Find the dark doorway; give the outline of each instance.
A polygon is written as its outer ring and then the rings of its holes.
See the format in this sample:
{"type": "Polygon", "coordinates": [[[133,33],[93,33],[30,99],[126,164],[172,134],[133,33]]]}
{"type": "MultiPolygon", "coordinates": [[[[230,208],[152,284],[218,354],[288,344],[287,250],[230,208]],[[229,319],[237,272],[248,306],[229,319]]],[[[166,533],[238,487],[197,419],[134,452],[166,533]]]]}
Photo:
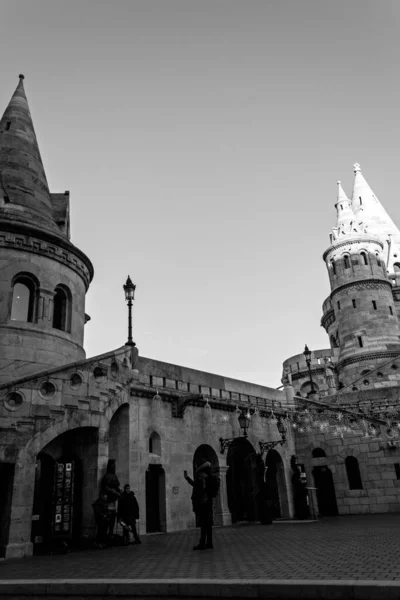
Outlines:
{"type": "Polygon", "coordinates": [[[55,460],[47,453],[40,453],[37,458],[36,465],[34,497],[32,519],[31,540],[34,545],[34,553],[39,554],[48,552],[58,547],[73,545],[78,545],[81,531],[82,519],[82,474],[81,461],[74,456],[64,457],[55,460]]]}
{"type": "Polygon", "coordinates": [[[233,523],[240,521],[254,521],[258,520],[258,498],[260,491],[260,474],[259,463],[256,452],[250,442],[244,438],[238,438],[230,445],[227,458],[228,471],[227,472],[227,484],[228,506],[231,513],[233,523]]]}
{"type": "Polygon", "coordinates": [[[335,491],[332,473],[327,466],[319,466],[313,468],[313,475],[315,483],[319,514],[323,517],[326,516],[338,516],[338,511],[335,491]]]}
{"type": "Polygon", "coordinates": [[[1,483],[0,488],[0,558],[4,558],[9,537],[9,533],[11,514],[13,488],[15,465],[11,463],[0,463],[0,479],[1,483]]]}
{"type": "Polygon", "coordinates": [[[166,512],[165,489],[165,472],[161,465],[149,465],[149,466],[146,472],[146,533],[152,533],[166,531],[166,512]]]}

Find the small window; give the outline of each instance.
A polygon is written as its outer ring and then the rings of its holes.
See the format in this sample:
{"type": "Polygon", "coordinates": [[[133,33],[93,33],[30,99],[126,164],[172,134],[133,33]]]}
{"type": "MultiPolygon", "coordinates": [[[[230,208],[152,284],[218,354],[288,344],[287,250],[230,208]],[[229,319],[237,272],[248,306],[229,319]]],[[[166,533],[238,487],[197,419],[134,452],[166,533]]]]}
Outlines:
{"type": "Polygon", "coordinates": [[[375,310],[377,310],[377,305],[376,301],[373,300],[372,303],[374,311],[375,310]]]}
{"type": "Polygon", "coordinates": [[[380,257],[378,253],[376,253],[376,261],[378,266],[381,266],[381,262],[380,257]]]}
{"type": "Polygon", "coordinates": [[[394,263],[393,268],[394,266],[394,272],[399,272],[400,270],[400,263],[396,262],[398,263],[394,263]]]}
{"type": "Polygon", "coordinates": [[[63,331],[70,331],[71,305],[71,295],[68,289],[64,286],[56,286],[53,302],[53,328],[63,331]]]}
{"type": "Polygon", "coordinates": [[[367,254],[365,252],[361,252],[361,255],[363,259],[364,265],[368,265],[368,261],[367,254]]]}
{"type": "Polygon", "coordinates": [[[19,276],[14,280],[12,300],[11,320],[30,322],[35,322],[34,314],[35,316],[35,305],[37,286],[33,280],[28,276],[19,276]]]}
{"type": "Polygon", "coordinates": [[[396,475],[396,479],[399,480],[400,480],[400,463],[394,463],[394,466],[396,475]]]}
{"type": "Polygon", "coordinates": [[[361,196],[359,197],[360,207],[362,204],[362,197],[361,196]]]}
{"type": "Polygon", "coordinates": [[[321,448],[314,448],[312,452],[312,457],[315,458],[319,458],[326,457],[326,455],[325,451],[321,448]]]}
{"type": "Polygon", "coordinates": [[[10,130],[11,124],[11,123],[9,120],[6,125],[6,131],[10,130]]]}
{"type": "Polygon", "coordinates": [[[343,205],[340,205],[341,210],[343,210],[343,205]]]}
{"type": "Polygon", "coordinates": [[[350,263],[349,256],[347,255],[345,255],[344,260],[344,265],[345,269],[351,268],[350,267],[350,263]]]}
{"type": "Polygon", "coordinates": [[[390,315],[393,315],[393,310],[391,306],[389,306],[389,309],[390,315]]]}
{"type": "Polygon", "coordinates": [[[331,261],[331,262],[333,274],[336,275],[336,268],[334,260],[331,261]]]}
{"type": "Polygon", "coordinates": [[[397,370],[398,368],[399,367],[395,364],[392,364],[391,369],[393,370],[397,370]]]}
{"type": "Polygon", "coordinates": [[[349,490],[363,489],[360,470],[358,460],[353,456],[348,456],[345,460],[345,464],[349,486],[349,490]]]}
{"type": "Polygon", "coordinates": [[[156,432],[152,432],[151,436],[149,438],[149,453],[155,454],[159,456],[161,456],[161,439],[158,433],[156,432]]]}
{"type": "Polygon", "coordinates": [[[361,336],[358,336],[358,341],[359,347],[361,347],[362,349],[363,345],[363,341],[361,336]]]}
{"type": "Polygon", "coordinates": [[[353,308],[356,308],[356,301],[354,298],[352,301],[353,308]]]}
{"type": "Polygon", "coordinates": [[[338,310],[341,310],[340,301],[339,302],[338,300],[337,305],[338,310]]]}

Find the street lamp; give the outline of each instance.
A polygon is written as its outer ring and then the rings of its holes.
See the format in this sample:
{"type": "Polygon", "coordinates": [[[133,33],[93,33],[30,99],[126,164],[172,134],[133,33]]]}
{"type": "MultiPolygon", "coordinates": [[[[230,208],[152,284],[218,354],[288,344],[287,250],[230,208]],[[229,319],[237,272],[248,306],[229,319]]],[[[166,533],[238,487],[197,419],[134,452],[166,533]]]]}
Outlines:
{"type": "MultiPolygon", "coordinates": [[[[241,412],[238,418],[239,424],[243,432],[243,436],[246,440],[247,436],[247,430],[248,430],[251,418],[249,411],[247,413],[241,412]]],[[[233,441],[238,438],[230,438],[224,439],[219,437],[220,445],[220,450],[221,454],[224,454],[225,449],[229,447],[233,441]]]]}
{"type": "Polygon", "coordinates": [[[275,441],[259,442],[261,458],[265,452],[267,452],[279,444],[282,446],[286,441],[286,428],[283,420],[280,416],[277,423],[277,429],[281,436],[281,439],[275,441]]]}
{"type": "Polygon", "coordinates": [[[137,345],[133,342],[132,335],[132,310],[133,302],[135,294],[136,285],[134,285],[129,275],[123,288],[125,293],[125,297],[128,307],[128,340],[125,345],[132,346],[137,345]]]}
{"type": "Polygon", "coordinates": [[[307,345],[305,345],[305,348],[303,353],[305,357],[306,362],[308,369],[310,379],[311,387],[311,393],[313,394],[315,393],[311,370],[311,357],[312,353],[309,349],[307,345]]]}

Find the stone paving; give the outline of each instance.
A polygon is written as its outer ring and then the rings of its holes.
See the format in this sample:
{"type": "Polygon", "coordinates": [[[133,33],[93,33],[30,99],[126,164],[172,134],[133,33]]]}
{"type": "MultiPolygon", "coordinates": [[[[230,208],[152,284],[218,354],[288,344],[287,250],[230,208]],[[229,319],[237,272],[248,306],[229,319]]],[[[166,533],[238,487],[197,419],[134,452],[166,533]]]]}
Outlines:
{"type": "Polygon", "coordinates": [[[214,528],[215,542],[213,550],[193,551],[192,547],[197,542],[198,532],[194,530],[167,534],[143,536],[141,545],[94,550],[76,551],[66,555],[34,557],[0,562],[0,580],[49,579],[162,579],[277,580],[400,580],[400,514],[339,517],[326,519],[315,522],[291,523],[275,523],[269,526],[254,524],[243,524],[222,528],[214,528]]]}

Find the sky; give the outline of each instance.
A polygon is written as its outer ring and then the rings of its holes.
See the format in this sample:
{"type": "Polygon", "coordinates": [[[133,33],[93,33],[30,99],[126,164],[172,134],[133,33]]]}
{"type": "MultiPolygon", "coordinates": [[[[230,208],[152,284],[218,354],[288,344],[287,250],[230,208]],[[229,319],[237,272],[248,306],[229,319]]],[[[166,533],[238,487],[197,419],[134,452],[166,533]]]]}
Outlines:
{"type": "Polygon", "coordinates": [[[365,177],[395,222],[400,225],[400,208],[398,199],[400,3],[395,0],[263,0],[2,0],[0,7],[0,113],[4,110],[22,74],[51,192],[71,191],[71,241],[89,256],[96,273],[87,295],[86,311],[92,318],[85,328],[85,348],[89,357],[123,346],[127,338],[127,310],[122,286],[129,274],[137,286],[133,317],[133,338],[143,356],[278,388],[284,359],[302,352],[306,342],[311,349],[329,348],[328,336],[320,325],[322,303],[331,291],[322,255],[329,245],[329,232],[335,224],[336,180],[341,180],[347,194],[351,195],[354,162],[360,162],[365,177]]]}

